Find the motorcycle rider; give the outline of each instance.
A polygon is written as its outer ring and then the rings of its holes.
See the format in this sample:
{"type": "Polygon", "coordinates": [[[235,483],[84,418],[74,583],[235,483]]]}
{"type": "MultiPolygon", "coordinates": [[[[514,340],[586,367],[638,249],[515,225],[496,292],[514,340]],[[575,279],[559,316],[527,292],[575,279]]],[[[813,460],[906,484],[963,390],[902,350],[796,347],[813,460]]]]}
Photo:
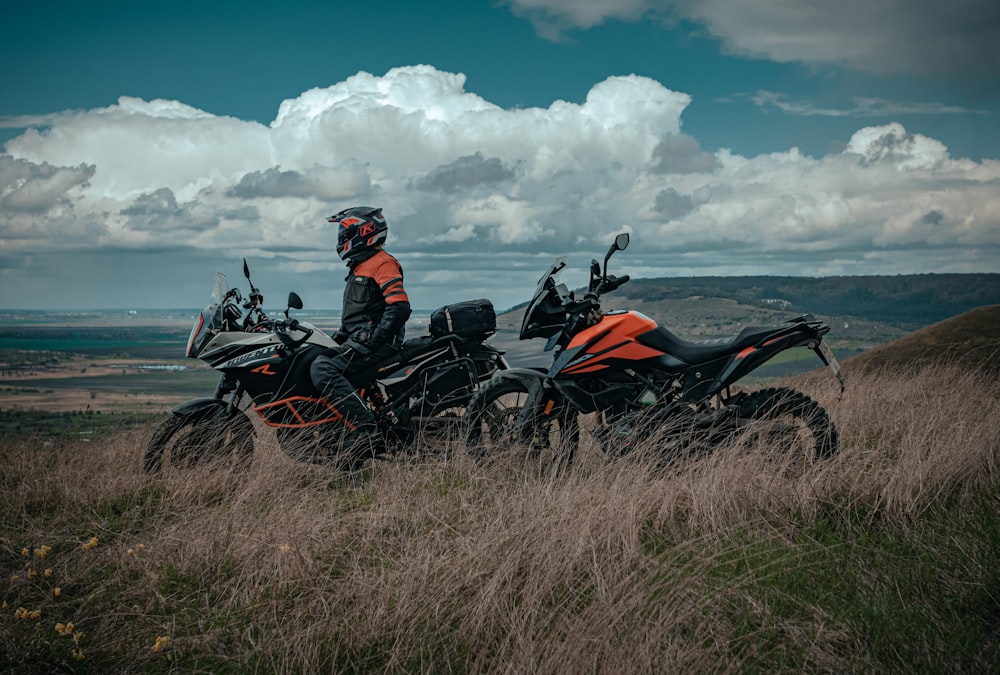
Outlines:
{"type": "Polygon", "coordinates": [[[403,272],[399,262],[382,248],[389,228],[380,208],[358,206],[343,210],[327,219],[338,228],[337,252],[349,267],[343,299],[341,328],[333,337],[342,347],[319,356],[311,363],[310,374],[313,384],[345,418],[347,433],[345,446],[350,445],[360,454],[376,453],[383,448],[384,444],[372,414],[347,377],[371,367],[372,363],[397,353],[403,341],[404,326],[411,313],[409,299],[403,285],[403,272]]]}

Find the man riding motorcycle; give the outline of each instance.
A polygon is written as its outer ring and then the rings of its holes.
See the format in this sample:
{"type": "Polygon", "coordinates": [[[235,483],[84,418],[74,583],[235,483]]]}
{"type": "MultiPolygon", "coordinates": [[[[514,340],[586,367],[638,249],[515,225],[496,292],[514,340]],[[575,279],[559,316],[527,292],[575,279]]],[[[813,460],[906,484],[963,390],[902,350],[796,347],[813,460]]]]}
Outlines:
{"type": "Polygon", "coordinates": [[[375,453],[381,450],[384,443],[371,412],[356,391],[348,377],[368,368],[373,361],[384,359],[398,352],[403,341],[404,326],[411,313],[409,299],[403,285],[403,273],[399,262],[381,247],[387,238],[388,226],[380,208],[359,206],[346,209],[328,218],[338,229],[338,255],[349,267],[343,299],[341,328],[333,337],[342,347],[317,357],[311,365],[310,374],[314,386],[344,415],[347,439],[361,453],[375,453]]]}

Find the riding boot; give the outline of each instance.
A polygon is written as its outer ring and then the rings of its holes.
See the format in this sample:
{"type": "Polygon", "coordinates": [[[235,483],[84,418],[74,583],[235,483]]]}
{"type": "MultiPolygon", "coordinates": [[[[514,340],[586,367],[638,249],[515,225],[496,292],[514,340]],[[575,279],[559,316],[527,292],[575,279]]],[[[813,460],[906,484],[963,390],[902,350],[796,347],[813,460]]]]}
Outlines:
{"type": "Polygon", "coordinates": [[[329,400],[330,404],[343,415],[343,434],[338,438],[335,447],[328,449],[339,459],[345,459],[356,469],[367,459],[373,458],[385,450],[385,443],[374,417],[368,407],[357,394],[352,392],[352,394],[339,400],[329,400]]]}
{"type": "Polygon", "coordinates": [[[357,470],[369,459],[375,459],[386,451],[385,441],[375,424],[358,426],[354,431],[350,431],[345,435],[336,452],[336,458],[340,466],[348,470],[357,470]]]}

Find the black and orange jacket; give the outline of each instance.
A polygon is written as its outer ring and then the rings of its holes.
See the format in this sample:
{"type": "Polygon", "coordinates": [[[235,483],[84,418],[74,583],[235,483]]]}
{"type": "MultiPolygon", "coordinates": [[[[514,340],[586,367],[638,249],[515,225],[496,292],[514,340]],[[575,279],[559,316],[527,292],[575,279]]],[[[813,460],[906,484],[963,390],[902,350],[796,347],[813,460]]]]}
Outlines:
{"type": "Polygon", "coordinates": [[[375,349],[386,344],[398,345],[402,343],[405,324],[411,313],[409,299],[403,285],[403,274],[401,266],[395,258],[380,247],[351,259],[344,292],[341,331],[375,349]]]}

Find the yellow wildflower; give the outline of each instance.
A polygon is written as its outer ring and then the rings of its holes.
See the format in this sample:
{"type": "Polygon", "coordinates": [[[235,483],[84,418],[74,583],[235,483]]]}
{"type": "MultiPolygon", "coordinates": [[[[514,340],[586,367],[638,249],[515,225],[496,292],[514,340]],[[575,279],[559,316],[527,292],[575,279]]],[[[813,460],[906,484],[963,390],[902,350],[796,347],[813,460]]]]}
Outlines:
{"type": "Polygon", "coordinates": [[[168,636],[158,636],[155,641],[154,645],[152,647],[152,651],[157,652],[157,653],[166,649],[170,646],[171,642],[171,638],[168,636]]]}
{"type": "Polygon", "coordinates": [[[0,605],[0,609],[6,609],[8,608],[8,604],[6,600],[4,600],[3,602],[2,600],[2,605],[0,605]]]}
{"type": "Polygon", "coordinates": [[[292,551],[292,547],[288,544],[286,543],[279,547],[279,550],[283,553],[289,553],[292,551]]]}
{"type": "Polygon", "coordinates": [[[72,636],[73,632],[74,624],[71,622],[65,624],[60,622],[56,624],[55,629],[57,633],[61,636],[72,636]]]}
{"type": "Polygon", "coordinates": [[[98,543],[98,536],[93,536],[92,538],[83,544],[82,543],[82,548],[87,549],[91,549],[97,547],[98,543]]]}
{"type": "Polygon", "coordinates": [[[50,546],[43,545],[39,548],[34,549],[34,555],[39,558],[45,558],[48,554],[52,550],[50,546]]]}
{"type": "Polygon", "coordinates": [[[46,568],[44,572],[44,576],[46,577],[50,577],[54,574],[52,568],[46,568]]]}
{"type": "Polygon", "coordinates": [[[22,556],[28,556],[30,553],[29,549],[26,547],[22,549],[22,556]]]}
{"type": "Polygon", "coordinates": [[[84,653],[82,649],[74,649],[71,653],[73,657],[77,660],[83,660],[85,657],[84,653]]]}
{"type": "Polygon", "coordinates": [[[61,587],[55,587],[53,591],[55,597],[57,597],[61,596],[61,587]]]}
{"type": "Polygon", "coordinates": [[[27,570],[27,578],[31,579],[37,576],[37,572],[35,569],[31,568],[27,570]]]}

